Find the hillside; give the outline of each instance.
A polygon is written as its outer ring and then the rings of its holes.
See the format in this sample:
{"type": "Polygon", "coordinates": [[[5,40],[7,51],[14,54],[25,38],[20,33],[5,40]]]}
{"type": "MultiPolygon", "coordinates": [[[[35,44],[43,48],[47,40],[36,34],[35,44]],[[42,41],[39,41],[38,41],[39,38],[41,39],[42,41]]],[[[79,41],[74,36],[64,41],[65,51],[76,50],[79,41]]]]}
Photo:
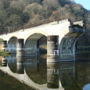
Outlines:
{"type": "Polygon", "coordinates": [[[89,28],[90,30],[90,11],[88,11],[81,6],[82,5],[77,4],[72,0],[0,0],[0,34],[6,33],[8,32],[12,32],[16,30],[18,30],[22,28],[25,28],[34,26],[38,25],[52,21],[57,20],[67,19],[67,18],[71,20],[72,22],[75,21],[80,20],[84,20],[85,25],[88,33],[89,30],[90,32],[89,28]]]}

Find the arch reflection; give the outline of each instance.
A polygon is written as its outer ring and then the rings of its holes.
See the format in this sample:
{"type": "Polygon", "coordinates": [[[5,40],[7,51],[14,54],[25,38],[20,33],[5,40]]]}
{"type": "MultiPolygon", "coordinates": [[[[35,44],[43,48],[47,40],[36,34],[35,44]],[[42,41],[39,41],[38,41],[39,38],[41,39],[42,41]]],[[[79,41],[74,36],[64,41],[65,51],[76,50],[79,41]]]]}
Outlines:
{"type": "Polygon", "coordinates": [[[17,63],[16,58],[16,50],[17,46],[16,48],[17,40],[17,38],[16,37],[12,37],[8,42],[8,46],[7,49],[8,47],[9,56],[7,56],[8,64],[8,65],[12,72],[16,72],[16,65],[17,67],[16,61],[17,63]]]}
{"type": "Polygon", "coordinates": [[[46,36],[45,36],[41,34],[34,34],[30,36],[26,41],[24,49],[24,62],[25,70],[28,76],[35,82],[41,84],[46,83],[46,79],[48,78],[46,78],[47,74],[46,69],[46,64],[47,50],[47,40],[46,36]]]}
{"type": "MultiPolygon", "coordinates": [[[[85,90],[85,87],[84,86],[88,83],[90,83],[90,62],[61,62],[60,65],[60,79],[62,84],[65,89],[66,90],[85,90]]],[[[89,88],[90,88],[89,84],[88,87],[89,88]]]]}

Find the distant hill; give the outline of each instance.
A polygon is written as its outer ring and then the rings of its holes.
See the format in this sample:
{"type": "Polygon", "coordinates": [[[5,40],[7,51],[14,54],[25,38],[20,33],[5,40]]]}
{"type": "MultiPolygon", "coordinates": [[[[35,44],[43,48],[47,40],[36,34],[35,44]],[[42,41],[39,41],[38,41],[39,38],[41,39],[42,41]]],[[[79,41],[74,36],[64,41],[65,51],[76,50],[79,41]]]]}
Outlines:
{"type": "Polygon", "coordinates": [[[49,22],[56,20],[69,19],[73,22],[74,21],[81,20],[85,21],[84,22],[88,33],[90,30],[90,11],[88,11],[80,5],[75,3],[74,0],[0,0],[0,34],[4,33],[11,32],[18,30],[22,28],[25,28],[34,26],[49,22]]]}

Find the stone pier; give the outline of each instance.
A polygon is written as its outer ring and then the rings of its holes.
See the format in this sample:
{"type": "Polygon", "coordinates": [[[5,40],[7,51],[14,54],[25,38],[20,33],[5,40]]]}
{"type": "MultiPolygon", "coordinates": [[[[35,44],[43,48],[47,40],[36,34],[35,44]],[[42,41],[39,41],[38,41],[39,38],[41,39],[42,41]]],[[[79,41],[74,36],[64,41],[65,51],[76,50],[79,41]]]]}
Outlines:
{"type": "Polygon", "coordinates": [[[16,44],[17,49],[16,54],[17,66],[17,73],[21,73],[20,74],[24,73],[23,60],[23,52],[24,40],[22,39],[18,39],[17,42],[17,46],[16,44]]]}

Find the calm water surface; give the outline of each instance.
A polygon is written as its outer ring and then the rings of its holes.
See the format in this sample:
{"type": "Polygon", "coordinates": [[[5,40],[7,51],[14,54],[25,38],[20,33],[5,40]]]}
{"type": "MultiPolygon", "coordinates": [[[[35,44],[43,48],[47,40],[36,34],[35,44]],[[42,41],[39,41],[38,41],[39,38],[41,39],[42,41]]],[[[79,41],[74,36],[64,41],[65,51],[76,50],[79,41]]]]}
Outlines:
{"type": "MultiPolygon", "coordinates": [[[[86,61],[82,62],[83,61],[79,62],[81,61],[76,62],[72,61],[73,62],[60,62],[59,65],[58,69],[59,71],[59,77],[62,85],[65,90],[90,90],[90,61],[86,61]]],[[[47,70],[46,59],[43,58],[42,60],[42,57],[39,57],[38,60],[35,60],[35,57],[32,56],[32,58],[28,57],[24,57],[24,67],[27,74],[30,78],[30,79],[39,84],[45,84],[47,81],[47,70]]],[[[1,72],[0,73],[0,90],[33,90],[33,89],[26,86],[27,85],[22,84],[16,80],[9,76],[1,72]],[[15,83],[12,83],[13,82],[15,83]]],[[[16,64],[16,59],[14,54],[13,56],[11,56],[7,57],[9,64],[9,66],[12,72],[16,72],[15,67],[16,67],[15,62],[16,64]]]]}
{"type": "Polygon", "coordinates": [[[62,62],[60,65],[60,77],[62,84],[65,89],[66,90],[90,90],[90,62],[86,61],[88,62],[62,62]]]}

